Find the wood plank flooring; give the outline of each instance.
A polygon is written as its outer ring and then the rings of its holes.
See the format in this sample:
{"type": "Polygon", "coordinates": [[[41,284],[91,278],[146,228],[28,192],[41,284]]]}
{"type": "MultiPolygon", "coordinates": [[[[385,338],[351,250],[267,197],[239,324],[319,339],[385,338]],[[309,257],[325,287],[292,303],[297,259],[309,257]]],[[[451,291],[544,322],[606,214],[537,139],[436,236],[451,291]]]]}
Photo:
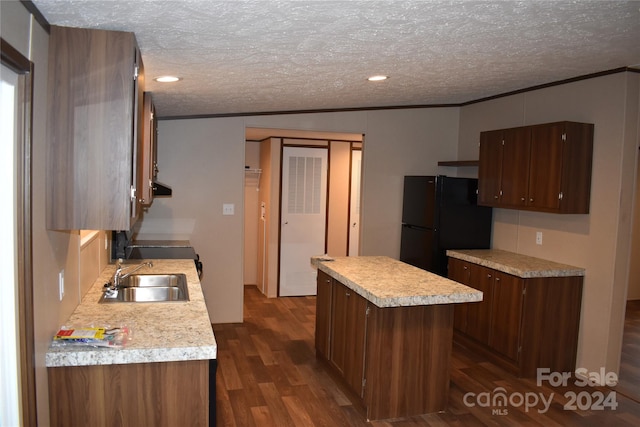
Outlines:
{"type": "Polygon", "coordinates": [[[605,388],[599,389],[576,386],[571,379],[566,386],[552,387],[547,383],[537,387],[535,379],[519,379],[490,363],[477,357],[460,347],[454,345],[448,408],[443,412],[402,419],[367,422],[364,417],[352,404],[321,363],[316,359],[314,347],[315,297],[301,297],[270,299],[265,297],[253,286],[245,286],[244,319],[243,324],[213,324],[218,347],[217,404],[217,426],[346,426],[403,427],[414,426],[636,426],[640,425],[640,403],[605,388]],[[617,398],[617,409],[596,410],[591,404],[599,397],[598,392],[617,398]],[[574,393],[578,396],[577,407],[584,406],[586,410],[565,410],[563,406],[569,402],[568,396],[574,393]],[[532,403],[535,396],[550,402],[548,408],[541,402],[526,409],[522,399],[529,399],[532,403]],[[495,399],[502,391],[507,400],[503,407],[495,399]]]}

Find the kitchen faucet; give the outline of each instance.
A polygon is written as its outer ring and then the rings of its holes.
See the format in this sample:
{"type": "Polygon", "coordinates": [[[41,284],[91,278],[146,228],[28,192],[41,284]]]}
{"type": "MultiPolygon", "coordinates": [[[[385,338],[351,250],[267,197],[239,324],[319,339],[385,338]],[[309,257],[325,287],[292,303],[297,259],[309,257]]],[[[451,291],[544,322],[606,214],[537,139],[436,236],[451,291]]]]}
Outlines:
{"type": "Polygon", "coordinates": [[[151,261],[142,263],[138,265],[122,266],[122,259],[119,259],[116,264],[116,270],[111,281],[109,289],[116,290],[120,285],[120,281],[142,268],[146,266],[153,267],[153,263],[151,261]],[[130,271],[124,272],[132,268],[134,269],[130,271]]]}

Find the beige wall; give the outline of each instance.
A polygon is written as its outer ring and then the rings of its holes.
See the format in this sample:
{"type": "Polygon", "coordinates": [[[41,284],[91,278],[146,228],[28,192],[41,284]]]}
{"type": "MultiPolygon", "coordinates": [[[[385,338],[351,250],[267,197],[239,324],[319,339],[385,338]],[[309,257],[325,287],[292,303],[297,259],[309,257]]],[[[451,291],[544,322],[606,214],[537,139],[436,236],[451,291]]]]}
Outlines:
{"type": "Polygon", "coordinates": [[[202,288],[212,322],[241,322],[243,295],[244,196],[245,134],[243,120],[239,118],[220,119],[198,119],[167,121],[160,121],[158,125],[158,159],[159,169],[158,180],[172,187],[172,196],[168,198],[156,198],[140,222],[137,235],[138,239],[189,239],[203,262],[202,288]],[[227,203],[235,205],[234,215],[223,215],[222,208],[227,203]]]}
{"type": "Polygon", "coordinates": [[[458,159],[458,130],[459,108],[432,108],[427,109],[389,110],[371,111],[367,113],[367,125],[364,131],[365,137],[362,154],[363,158],[362,179],[362,210],[360,251],[361,255],[384,255],[398,259],[400,250],[400,233],[403,181],[404,175],[425,175],[443,173],[443,169],[436,166],[439,160],[458,159]]]}
{"type": "Polygon", "coordinates": [[[500,209],[494,210],[493,247],[566,263],[586,268],[577,365],[594,371],[602,367],[617,372],[620,353],[624,298],[627,282],[632,191],[634,183],[638,134],[638,74],[624,73],[562,85],[472,105],[462,108],[460,121],[461,153],[477,153],[477,139],[480,131],[493,129],[564,120],[595,123],[593,172],[590,215],[560,215],[500,209]],[[543,245],[535,245],[535,231],[543,231],[543,245]]]}

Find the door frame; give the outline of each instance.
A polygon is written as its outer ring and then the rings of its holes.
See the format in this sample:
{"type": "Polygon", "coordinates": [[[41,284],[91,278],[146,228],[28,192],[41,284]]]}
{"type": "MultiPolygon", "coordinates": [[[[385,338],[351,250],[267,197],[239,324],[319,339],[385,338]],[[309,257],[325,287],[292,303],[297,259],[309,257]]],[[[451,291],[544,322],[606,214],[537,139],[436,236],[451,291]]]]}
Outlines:
{"type": "Polygon", "coordinates": [[[19,377],[21,392],[20,400],[23,426],[37,426],[35,372],[35,361],[33,290],[32,254],[31,175],[32,149],[33,79],[34,64],[3,39],[0,38],[1,63],[19,74],[20,96],[18,107],[21,112],[21,120],[17,123],[18,139],[16,172],[17,198],[15,206],[17,217],[16,231],[17,245],[17,256],[18,300],[17,304],[20,369],[19,377]]]}

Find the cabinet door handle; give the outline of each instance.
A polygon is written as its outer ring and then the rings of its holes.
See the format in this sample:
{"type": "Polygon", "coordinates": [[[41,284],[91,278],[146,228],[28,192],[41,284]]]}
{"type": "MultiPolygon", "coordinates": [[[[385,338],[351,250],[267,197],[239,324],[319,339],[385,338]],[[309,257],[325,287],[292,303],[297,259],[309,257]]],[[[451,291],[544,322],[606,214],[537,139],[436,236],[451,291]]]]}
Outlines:
{"type": "Polygon", "coordinates": [[[529,201],[532,202],[535,200],[532,198],[530,198],[529,201]]]}
{"type": "Polygon", "coordinates": [[[487,274],[487,278],[491,278],[493,276],[491,274],[487,274]]]}
{"type": "Polygon", "coordinates": [[[345,293],[346,297],[350,297],[351,296],[350,292],[347,292],[345,293]]]}
{"type": "Polygon", "coordinates": [[[495,194],[494,199],[498,199],[498,197],[500,196],[496,195],[495,194]]]}
{"type": "Polygon", "coordinates": [[[521,201],[523,201],[524,203],[525,199],[524,196],[523,198],[522,196],[521,201]]]}
{"type": "Polygon", "coordinates": [[[326,284],[327,283],[330,283],[332,281],[329,279],[325,279],[326,284]]]}

